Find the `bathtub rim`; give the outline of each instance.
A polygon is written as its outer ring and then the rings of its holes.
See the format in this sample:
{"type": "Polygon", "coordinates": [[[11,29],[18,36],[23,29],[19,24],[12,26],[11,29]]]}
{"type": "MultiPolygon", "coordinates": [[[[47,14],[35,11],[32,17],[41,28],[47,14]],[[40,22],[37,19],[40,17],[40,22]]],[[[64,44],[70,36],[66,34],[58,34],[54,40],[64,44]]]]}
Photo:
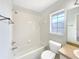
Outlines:
{"type": "Polygon", "coordinates": [[[20,56],[16,56],[15,59],[20,59],[33,53],[38,51],[42,49],[45,49],[46,46],[41,46],[43,47],[40,47],[27,53],[20,56]]]}

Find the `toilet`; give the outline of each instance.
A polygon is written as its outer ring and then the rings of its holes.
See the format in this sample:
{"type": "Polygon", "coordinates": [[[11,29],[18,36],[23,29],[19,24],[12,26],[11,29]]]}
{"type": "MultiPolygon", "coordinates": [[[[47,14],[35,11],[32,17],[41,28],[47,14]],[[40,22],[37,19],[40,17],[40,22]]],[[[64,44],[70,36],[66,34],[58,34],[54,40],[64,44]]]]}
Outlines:
{"type": "Polygon", "coordinates": [[[58,50],[61,48],[61,44],[57,42],[50,40],[49,41],[49,46],[50,50],[46,50],[42,52],[41,57],[41,59],[55,59],[56,54],[58,54],[58,50]]]}

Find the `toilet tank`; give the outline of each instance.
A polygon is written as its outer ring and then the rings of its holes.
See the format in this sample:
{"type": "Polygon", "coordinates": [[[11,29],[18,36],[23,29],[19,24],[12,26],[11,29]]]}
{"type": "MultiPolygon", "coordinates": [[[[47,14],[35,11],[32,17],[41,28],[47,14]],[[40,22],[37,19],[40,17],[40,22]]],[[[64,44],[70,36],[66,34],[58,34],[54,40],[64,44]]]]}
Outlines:
{"type": "Polygon", "coordinates": [[[49,47],[51,51],[58,54],[58,51],[61,47],[61,43],[56,42],[51,40],[49,40],[49,47]]]}

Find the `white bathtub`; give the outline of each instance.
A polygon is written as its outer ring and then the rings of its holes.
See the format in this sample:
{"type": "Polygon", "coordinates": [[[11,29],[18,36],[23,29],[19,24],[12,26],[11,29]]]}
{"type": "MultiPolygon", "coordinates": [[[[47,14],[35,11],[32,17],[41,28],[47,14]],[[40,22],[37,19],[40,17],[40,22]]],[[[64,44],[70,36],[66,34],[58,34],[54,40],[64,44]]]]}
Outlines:
{"type": "MultiPolygon", "coordinates": [[[[19,56],[15,56],[13,59],[40,59],[40,56],[42,52],[43,51],[45,50],[45,47],[41,47],[34,50],[33,50],[27,53],[21,55],[19,56]]],[[[11,59],[12,59],[12,58],[11,59]]]]}

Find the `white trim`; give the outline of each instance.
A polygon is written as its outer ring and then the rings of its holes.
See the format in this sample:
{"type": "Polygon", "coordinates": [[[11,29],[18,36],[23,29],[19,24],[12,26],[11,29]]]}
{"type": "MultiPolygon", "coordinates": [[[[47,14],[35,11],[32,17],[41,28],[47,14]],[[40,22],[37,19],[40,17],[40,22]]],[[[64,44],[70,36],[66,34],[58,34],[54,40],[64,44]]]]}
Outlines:
{"type": "Polygon", "coordinates": [[[66,11],[71,10],[75,8],[78,8],[79,6],[78,5],[67,9],[68,10],[66,11]]]}
{"type": "Polygon", "coordinates": [[[51,34],[62,36],[63,36],[63,34],[58,32],[48,32],[51,34]]]}
{"type": "Polygon", "coordinates": [[[63,9],[59,10],[50,14],[50,16],[51,16],[60,12],[64,11],[66,10],[63,9]]]}
{"type": "Polygon", "coordinates": [[[49,13],[50,21],[50,32],[48,33],[59,35],[65,35],[57,32],[51,32],[51,16],[58,13],[62,12],[66,12],[64,11],[66,10],[62,9],[60,10],[59,10],[50,14],[49,13]]]}

